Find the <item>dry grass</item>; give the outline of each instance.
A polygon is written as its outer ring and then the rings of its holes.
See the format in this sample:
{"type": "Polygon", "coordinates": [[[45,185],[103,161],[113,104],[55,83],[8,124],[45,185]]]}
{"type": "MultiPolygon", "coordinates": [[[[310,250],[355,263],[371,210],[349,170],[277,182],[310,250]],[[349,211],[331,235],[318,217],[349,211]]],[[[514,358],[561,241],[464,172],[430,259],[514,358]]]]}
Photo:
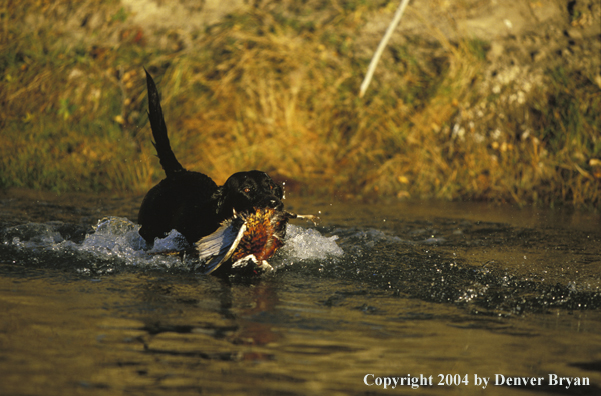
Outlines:
{"type": "MultiPolygon", "coordinates": [[[[0,44],[3,75],[0,84],[3,112],[0,121],[0,185],[59,190],[96,190],[144,191],[164,176],[151,145],[145,110],[144,66],[152,73],[158,85],[174,151],[186,168],[205,172],[221,183],[234,171],[259,168],[284,181],[293,191],[351,197],[384,196],[498,200],[521,203],[565,203],[599,206],[601,170],[590,160],[601,156],[600,127],[600,91],[584,77],[577,81],[568,76],[571,93],[560,87],[566,72],[549,71],[548,79],[558,84],[538,91],[529,104],[531,135],[494,138],[467,126],[463,113],[482,98],[473,87],[480,82],[486,44],[472,40],[451,44],[431,26],[429,37],[389,48],[364,99],[358,99],[358,90],[370,58],[356,43],[367,14],[384,9],[385,5],[344,4],[325,25],[294,17],[274,6],[241,15],[233,15],[196,37],[185,37],[189,44],[161,50],[145,44],[144,32],[127,23],[127,17],[116,0],[93,6],[103,22],[90,36],[77,39],[54,27],[68,3],[31,1],[25,6],[10,3],[2,15],[4,30],[0,44]]],[[[177,44],[178,32],[168,32],[177,44]]],[[[85,12],[91,3],[74,12],[85,12]]]]}

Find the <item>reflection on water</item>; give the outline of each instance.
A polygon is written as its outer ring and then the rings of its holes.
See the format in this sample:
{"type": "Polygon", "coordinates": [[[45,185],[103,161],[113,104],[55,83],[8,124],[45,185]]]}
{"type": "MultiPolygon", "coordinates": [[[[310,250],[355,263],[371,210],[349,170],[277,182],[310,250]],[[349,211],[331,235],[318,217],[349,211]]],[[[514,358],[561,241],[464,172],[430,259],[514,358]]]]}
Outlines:
{"type": "Polygon", "coordinates": [[[601,394],[601,229],[598,215],[508,208],[477,204],[406,203],[354,204],[286,201],[292,211],[321,214],[322,223],[316,228],[297,221],[290,231],[288,247],[279,252],[273,263],[278,271],[258,279],[222,279],[195,275],[174,257],[149,256],[137,242],[133,220],[138,200],[89,197],[25,196],[36,193],[19,192],[0,198],[0,309],[3,315],[0,324],[0,395],[132,394],[136,395],[193,394],[377,394],[381,393],[420,394],[580,394],[601,394]],[[383,388],[384,379],[421,375],[433,378],[433,386],[383,388]],[[494,385],[495,373],[508,377],[544,377],[541,385],[516,386],[494,385]],[[589,386],[549,385],[549,375],[590,380],[589,386]],[[92,234],[93,227],[104,216],[117,216],[117,222],[92,234]],[[461,385],[445,385],[446,375],[460,375],[461,385]],[[491,378],[485,390],[474,377],[491,378]]]}

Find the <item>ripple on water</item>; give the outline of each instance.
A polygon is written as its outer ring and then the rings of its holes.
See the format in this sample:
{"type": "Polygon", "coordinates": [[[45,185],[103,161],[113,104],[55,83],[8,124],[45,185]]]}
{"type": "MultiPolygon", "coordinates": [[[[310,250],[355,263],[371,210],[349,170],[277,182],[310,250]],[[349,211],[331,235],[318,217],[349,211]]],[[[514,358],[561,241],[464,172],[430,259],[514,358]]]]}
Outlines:
{"type": "MultiPolygon", "coordinates": [[[[588,309],[601,307],[601,291],[598,271],[601,262],[595,259],[598,249],[592,252],[588,245],[576,247],[588,240],[571,231],[569,238],[559,232],[554,233],[530,229],[519,229],[498,223],[470,223],[445,220],[426,224],[422,221],[393,223],[392,228],[381,229],[355,227],[307,228],[288,224],[285,246],[270,261],[275,269],[294,273],[306,278],[318,277],[340,280],[368,288],[373,292],[413,297],[426,301],[459,305],[481,314],[508,315],[526,312],[543,312],[551,308],[588,309]],[[558,246],[570,244],[571,248],[550,251],[549,246],[558,246]],[[573,262],[564,265],[566,256],[573,262]],[[462,232],[456,233],[459,224],[462,232]]],[[[183,250],[188,242],[175,230],[149,248],[137,232],[140,226],[123,217],[108,217],[99,221],[93,229],[59,222],[31,223],[6,228],[0,231],[0,257],[9,257],[13,262],[34,267],[58,267],[88,275],[108,274],[117,271],[156,270],[190,272],[193,265],[177,256],[160,254],[166,251],[183,250]]]]}

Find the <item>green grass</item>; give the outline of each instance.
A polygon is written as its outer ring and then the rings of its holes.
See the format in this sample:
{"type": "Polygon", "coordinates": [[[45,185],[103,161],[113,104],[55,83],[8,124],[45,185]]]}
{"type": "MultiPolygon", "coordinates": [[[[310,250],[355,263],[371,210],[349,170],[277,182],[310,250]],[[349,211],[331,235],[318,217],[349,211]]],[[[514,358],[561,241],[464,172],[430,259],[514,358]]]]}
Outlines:
{"type": "MultiPolygon", "coordinates": [[[[82,36],[72,36],[56,22],[62,1],[55,8],[44,2],[28,1],[18,7],[12,3],[1,17],[4,30],[0,40],[0,86],[2,110],[0,121],[0,186],[37,188],[58,191],[145,191],[164,176],[152,147],[146,112],[144,66],[153,74],[159,89],[174,151],[184,167],[205,172],[221,183],[235,170],[263,169],[298,192],[349,197],[387,196],[454,199],[478,199],[525,203],[599,206],[601,171],[592,159],[601,158],[600,92],[590,78],[561,67],[547,71],[547,88],[538,90],[526,106],[530,138],[509,136],[501,143],[484,134],[483,140],[458,139],[451,133],[466,104],[481,100],[474,87],[481,82],[489,43],[473,39],[451,44],[432,26],[429,38],[414,38],[387,48],[365,97],[358,99],[359,87],[377,42],[367,52],[360,46],[362,30],[368,15],[391,7],[384,2],[344,1],[334,10],[324,3],[319,11],[297,2],[226,17],[223,22],[188,37],[192,45],[182,47],[178,31],[164,32],[169,45],[154,48],[149,33],[130,23],[128,14],[118,1],[100,2],[93,11],[100,15],[101,25],[82,36]],[[325,13],[327,23],[316,23],[313,12],[325,13]],[[38,23],[27,23],[36,13],[46,17],[38,23]]],[[[494,103],[499,97],[491,94],[488,100],[494,103]]]]}

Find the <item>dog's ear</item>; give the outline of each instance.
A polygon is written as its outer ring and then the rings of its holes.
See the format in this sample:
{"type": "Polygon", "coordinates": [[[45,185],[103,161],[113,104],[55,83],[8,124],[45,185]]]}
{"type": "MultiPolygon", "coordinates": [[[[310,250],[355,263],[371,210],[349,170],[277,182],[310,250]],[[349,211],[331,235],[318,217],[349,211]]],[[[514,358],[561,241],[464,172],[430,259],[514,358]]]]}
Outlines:
{"type": "Polygon", "coordinates": [[[280,199],[283,199],[284,193],[284,189],[283,185],[277,182],[275,183],[276,187],[274,188],[275,192],[274,195],[280,199]]]}
{"type": "Polygon", "coordinates": [[[215,214],[219,214],[225,202],[227,195],[226,191],[225,186],[220,186],[215,192],[212,196],[212,198],[211,198],[215,203],[215,214]]]}

